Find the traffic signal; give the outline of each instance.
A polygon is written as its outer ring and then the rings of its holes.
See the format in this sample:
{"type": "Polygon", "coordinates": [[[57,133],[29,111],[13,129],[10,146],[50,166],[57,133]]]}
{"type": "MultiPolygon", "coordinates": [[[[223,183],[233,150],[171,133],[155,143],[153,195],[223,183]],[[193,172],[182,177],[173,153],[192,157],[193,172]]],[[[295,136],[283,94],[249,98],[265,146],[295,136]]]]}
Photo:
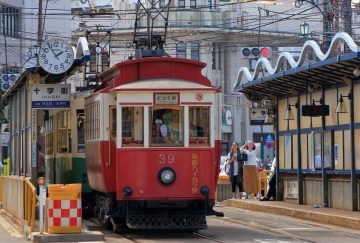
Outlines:
{"type": "Polygon", "coordinates": [[[271,58],[272,56],[272,48],[270,47],[244,47],[242,48],[241,49],[241,53],[240,53],[242,58],[255,59],[262,57],[271,58]]]}

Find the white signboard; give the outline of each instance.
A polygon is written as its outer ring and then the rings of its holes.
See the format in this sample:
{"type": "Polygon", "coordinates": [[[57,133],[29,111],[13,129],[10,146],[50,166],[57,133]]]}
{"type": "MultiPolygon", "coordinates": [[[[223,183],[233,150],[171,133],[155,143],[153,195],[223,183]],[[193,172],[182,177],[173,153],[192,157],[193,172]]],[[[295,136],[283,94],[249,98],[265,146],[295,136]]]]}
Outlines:
{"type": "Polygon", "coordinates": [[[285,181],[285,198],[292,198],[297,199],[298,197],[298,182],[294,180],[290,180],[292,181],[285,181]]]}
{"type": "Polygon", "coordinates": [[[32,167],[36,167],[37,163],[37,110],[33,109],[32,110],[32,114],[31,118],[32,122],[31,127],[32,125],[31,132],[32,136],[31,141],[31,161],[32,167]]]}
{"type": "Polygon", "coordinates": [[[1,146],[8,146],[8,145],[10,138],[10,125],[7,123],[5,123],[1,125],[1,146]]]}
{"type": "Polygon", "coordinates": [[[66,108],[70,108],[71,87],[70,84],[47,84],[45,85],[33,85],[31,89],[32,95],[32,109],[53,109],[66,108]]]}
{"type": "Polygon", "coordinates": [[[250,125],[263,125],[266,117],[265,113],[267,112],[268,108],[250,108],[250,125]]]}

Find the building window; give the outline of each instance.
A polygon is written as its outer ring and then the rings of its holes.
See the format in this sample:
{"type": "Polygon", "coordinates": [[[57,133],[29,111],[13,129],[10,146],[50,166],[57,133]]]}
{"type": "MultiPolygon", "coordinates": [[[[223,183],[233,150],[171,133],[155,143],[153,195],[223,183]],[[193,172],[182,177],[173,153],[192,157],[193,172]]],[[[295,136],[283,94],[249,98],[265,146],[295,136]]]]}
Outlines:
{"type": "Polygon", "coordinates": [[[179,7],[185,8],[185,0],[179,0],[179,7]]]}
{"type": "Polygon", "coordinates": [[[196,0],[190,0],[190,8],[196,8],[196,0]]]}
{"type": "Polygon", "coordinates": [[[191,44],[191,60],[195,60],[199,61],[199,44],[191,44]]]}
{"type": "Polygon", "coordinates": [[[92,45],[89,47],[90,51],[90,73],[96,73],[97,69],[96,64],[97,66],[97,61],[96,63],[97,58],[97,54],[95,49],[95,45],[92,45]]]}
{"type": "Polygon", "coordinates": [[[160,0],[159,2],[159,6],[160,8],[164,8],[165,6],[165,0],[160,0]]]}
{"type": "Polygon", "coordinates": [[[106,52],[102,52],[101,55],[101,62],[102,70],[100,71],[105,71],[109,68],[110,64],[110,61],[109,54],[106,50],[106,52]]]}
{"type": "Polygon", "coordinates": [[[212,69],[215,70],[216,68],[216,49],[214,45],[213,44],[212,55],[212,69]]]}
{"type": "Polygon", "coordinates": [[[177,44],[176,51],[176,56],[179,58],[186,58],[186,44],[182,43],[181,44],[177,44]]]}
{"type": "Polygon", "coordinates": [[[19,37],[19,10],[14,8],[2,6],[1,5],[0,9],[2,13],[1,16],[0,27],[1,25],[1,34],[4,34],[8,36],[19,37]]]}

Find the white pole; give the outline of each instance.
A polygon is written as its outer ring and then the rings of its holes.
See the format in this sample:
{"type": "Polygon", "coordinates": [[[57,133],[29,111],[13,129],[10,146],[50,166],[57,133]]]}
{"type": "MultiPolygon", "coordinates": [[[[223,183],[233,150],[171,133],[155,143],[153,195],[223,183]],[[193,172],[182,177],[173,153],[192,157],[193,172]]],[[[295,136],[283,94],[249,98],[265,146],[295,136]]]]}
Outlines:
{"type": "Polygon", "coordinates": [[[40,201],[39,205],[40,209],[39,222],[40,234],[43,234],[43,224],[44,218],[43,213],[44,215],[43,208],[44,210],[43,205],[44,207],[43,202],[44,202],[43,198],[44,190],[43,192],[44,185],[42,184],[40,185],[39,186],[40,194],[39,192],[40,197],[40,201]]]}

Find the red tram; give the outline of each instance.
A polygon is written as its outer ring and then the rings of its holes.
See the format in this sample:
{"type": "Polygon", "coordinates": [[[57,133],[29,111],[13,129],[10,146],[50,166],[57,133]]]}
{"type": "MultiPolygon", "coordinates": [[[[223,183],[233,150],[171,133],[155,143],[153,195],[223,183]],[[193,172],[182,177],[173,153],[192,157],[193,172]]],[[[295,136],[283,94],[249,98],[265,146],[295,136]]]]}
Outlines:
{"type": "Polygon", "coordinates": [[[85,153],[90,186],[96,194],[96,217],[103,223],[111,222],[115,231],[124,227],[139,229],[168,229],[199,230],[207,227],[206,215],[221,215],[212,209],[215,204],[215,192],[217,183],[221,150],[220,97],[220,90],[211,86],[211,81],[200,73],[206,64],[197,61],[167,57],[154,57],[130,60],[116,64],[108,70],[100,74],[103,83],[85,100],[85,153]]]}

